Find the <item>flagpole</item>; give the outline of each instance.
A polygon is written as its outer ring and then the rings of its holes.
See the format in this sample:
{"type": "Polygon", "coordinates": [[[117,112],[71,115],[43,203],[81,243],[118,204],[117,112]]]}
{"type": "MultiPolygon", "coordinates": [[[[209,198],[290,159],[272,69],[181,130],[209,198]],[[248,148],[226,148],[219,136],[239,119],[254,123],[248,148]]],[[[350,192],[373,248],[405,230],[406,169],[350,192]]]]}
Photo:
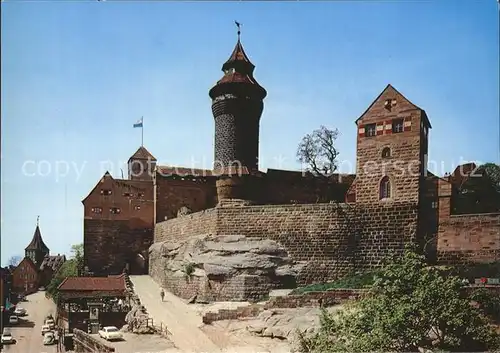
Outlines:
{"type": "Polygon", "coordinates": [[[141,147],[143,147],[143,138],[144,126],[143,115],[141,118],[142,125],[141,123],[141,147]]]}

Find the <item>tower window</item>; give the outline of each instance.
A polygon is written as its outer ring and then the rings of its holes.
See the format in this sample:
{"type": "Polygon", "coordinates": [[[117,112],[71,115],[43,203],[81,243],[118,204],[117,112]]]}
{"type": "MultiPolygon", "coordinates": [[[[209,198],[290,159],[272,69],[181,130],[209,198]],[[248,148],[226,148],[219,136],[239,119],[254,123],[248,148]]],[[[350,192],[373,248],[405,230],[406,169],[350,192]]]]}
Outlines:
{"type": "Polygon", "coordinates": [[[400,133],[404,131],[404,119],[394,119],[392,123],[392,132],[395,133],[400,133]]]}
{"type": "Polygon", "coordinates": [[[376,124],[368,124],[366,125],[365,126],[365,136],[370,137],[372,137],[376,135],[376,124]]]}
{"type": "Polygon", "coordinates": [[[110,208],[110,213],[115,214],[120,214],[121,211],[120,208],[114,207],[112,208],[110,208]]]}
{"type": "Polygon", "coordinates": [[[123,195],[125,197],[132,197],[133,195],[133,193],[128,192],[124,192],[123,195]]]}
{"type": "Polygon", "coordinates": [[[108,196],[112,194],[112,190],[106,189],[102,189],[101,191],[101,195],[108,196]]]}
{"type": "Polygon", "coordinates": [[[137,211],[141,209],[141,206],[139,205],[137,205],[133,208],[137,211]]]}
{"type": "Polygon", "coordinates": [[[98,207],[93,207],[92,209],[92,213],[99,214],[103,213],[102,212],[102,208],[98,207]]]}
{"type": "Polygon", "coordinates": [[[433,201],[432,203],[432,207],[433,209],[437,209],[438,207],[438,202],[437,201],[433,201]]]}
{"type": "Polygon", "coordinates": [[[382,154],[382,158],[389,158],[391,155],[391,151],[389,147],[385,147],[384,149],[383,147],[382,154]]]}
{"type": "Polygon", "coordinates": [[[386,176],[384,177],[383,177],[380,183],[380,199],[386,199],[390,198],[391,194],[391,187],[389,178],[386,176]]]}
{"type": "Polygon", "coordinates": [[[138,193],[138,197],[144,197],[144,193],[140,192],[138,193]]]}

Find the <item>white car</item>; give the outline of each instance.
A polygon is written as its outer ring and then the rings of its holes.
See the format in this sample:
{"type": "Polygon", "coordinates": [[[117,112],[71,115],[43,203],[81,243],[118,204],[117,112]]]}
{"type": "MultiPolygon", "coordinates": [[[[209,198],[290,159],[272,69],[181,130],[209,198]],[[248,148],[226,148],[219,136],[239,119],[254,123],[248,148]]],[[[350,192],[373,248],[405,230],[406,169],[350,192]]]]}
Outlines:
{"type": "Polygon", "coordinates": [[[52,331],[49,325],[42,325],[41,329],[41,333],[43,337],[47,332],[51,332],[52,331]]]}
{"type": "Polygon", "coordinates": [[[44,334],[43,343],[45,345],[50,345],[55,344],[56,338],[54,332],[50,331],[44,334]]]}
{"type": "Polygon", "coordinates": [[[99,336],[105,339],[106,340],[122,340],[123,336],[121,332],[119,331],[117,327],[113,326],[105,326],[107,327],[103,327],[103,329],[98,331],[99,336]]]}
{"type": "Polygon", "coordinates": [[[1,337],[1,343],[4,344],[10,344],[15,343],[15,341],[10,331],[7,331],[5,329],[1,337]]]}
{"type": "Polygon", "coordinates": [[[45,325],[47,325],[51,328],[49,329],[54,329],[55,327],[55,323],[53,319],[48,319],[45,321],[45,325]]]}
{"type": "Polygon", "coordinates": [[[17,316],[15,315],[13,315],[9,317],[9,324],[16,325],[14,324],[18,324],[19,320],[17,316]]]}
{"type": "Polygon", "coordinates": [[[24,316],[28,314],[27,313],[26,309],[25,309],[21,307],[16,307],[15,312],[14,310],[14,314],[15,314],[20,317],[20,316],[24,316]]]}

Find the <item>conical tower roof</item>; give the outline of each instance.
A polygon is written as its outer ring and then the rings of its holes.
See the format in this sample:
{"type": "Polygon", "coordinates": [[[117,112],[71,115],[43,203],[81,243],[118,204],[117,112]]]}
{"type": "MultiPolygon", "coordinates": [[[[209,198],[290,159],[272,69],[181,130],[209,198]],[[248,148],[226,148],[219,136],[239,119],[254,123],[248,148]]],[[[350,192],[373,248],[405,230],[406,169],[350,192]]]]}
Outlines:
{"type": "Polygon", "coordinates": [[[247,90],[253,91],[261,99],[265,98],[267,94],[266,90],[261,86],[253,76],[255,67],[255,65],[251,62],[244,49],[240,39],[240,31],[238,31],[238,37],[237,42],[228,60],[223,64],[222,69],[224,75],[209,92],[209,94],[212,99],[220,94],[222,90],[226,89],[222,87],[227,87],[227,85],[236,85],[241,87],[245,86],[247,90]]]}
{"type": "Polygon", "coordinates": [[[48,253],[49,249],[44,242],[42,238],[38,222],[37,220],[37,225],[32,239],[28,246],[25,249],[26,251],[31,250],[37,250],[39,251],[48,253]]]}

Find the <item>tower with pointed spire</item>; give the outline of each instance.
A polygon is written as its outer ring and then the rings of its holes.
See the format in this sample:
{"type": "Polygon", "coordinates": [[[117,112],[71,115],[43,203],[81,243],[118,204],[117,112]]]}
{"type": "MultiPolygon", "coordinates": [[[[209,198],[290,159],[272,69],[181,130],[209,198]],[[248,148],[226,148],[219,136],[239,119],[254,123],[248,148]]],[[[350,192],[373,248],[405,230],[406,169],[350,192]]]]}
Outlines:
{"type": "Polygon", "coordinates": [[[25,256],[31,259],[35,265],[39,268],[45,256],[49,255],[49,249],[44,242],[42,238],[39,226],[39,217],[38,215],[37,220],[36,228],[32,239],[28,246],[25,249],[25,256]]]}
{"type": "Polygon", "coordinates": [[[250,173],[258,171],[259,129],[260,119],[263,109],[263,100],[267,94],[266,90],[256,81],[253,75],[255,66],[250,61],[243,48],[240,38],[240,25],[237,21],[238,31],[238,37],[236,45],[228,60],[222,65],[223,76],[209,92],[212,102],[212,111],[215,122],[214,170],[217,171],[232,167],[240,168],[240,170],[250,173]]]}

